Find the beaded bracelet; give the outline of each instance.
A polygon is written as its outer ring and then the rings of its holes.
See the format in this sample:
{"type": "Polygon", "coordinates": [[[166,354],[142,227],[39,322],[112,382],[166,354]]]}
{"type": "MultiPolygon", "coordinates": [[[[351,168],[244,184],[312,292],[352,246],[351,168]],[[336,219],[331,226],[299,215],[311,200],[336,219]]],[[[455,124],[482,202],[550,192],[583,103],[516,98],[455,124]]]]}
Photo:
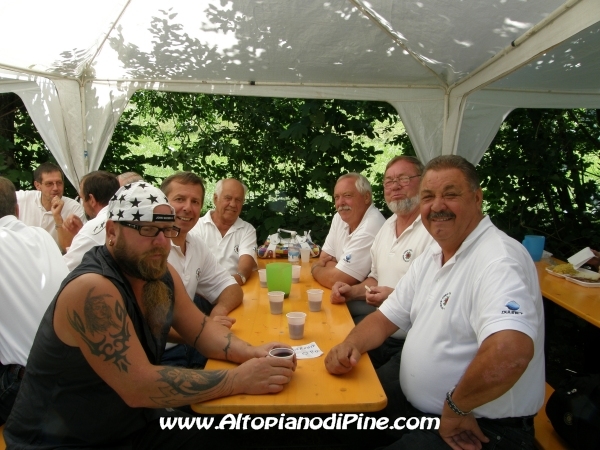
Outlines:
{"type": "Polygon", "coordinates": [[[454,386],[446,395],[446,401],[451,410],[458,415],[462,416],[466,416],[471,413],[472,410],[467,412],[463,411],[459,408],[457,406],[453,401],[452,399],[452,395],[455,389],[455,387],[454,386]]]}

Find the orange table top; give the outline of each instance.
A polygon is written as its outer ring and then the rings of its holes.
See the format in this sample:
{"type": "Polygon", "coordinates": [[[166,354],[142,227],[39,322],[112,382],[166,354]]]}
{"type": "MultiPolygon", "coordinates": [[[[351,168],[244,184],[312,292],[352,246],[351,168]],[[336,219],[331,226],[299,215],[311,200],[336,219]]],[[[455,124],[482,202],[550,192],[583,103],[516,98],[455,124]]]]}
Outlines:
{"type": "MultiPolygon", "coordinates": [[[[339,377],[329,374],[325,368],[324,359],[328,351],[343,340],[354,326],[346,305],[334,305],[329,302],[330,290],[319,285],[310,275],[310,263],[302,264],[300,282],[292,285],[289,298],[284,300],[283,315],[270,315],[266,288],[260,288],[258,273],[254,273],[243,287],[244,293],[243,305],[232,311],[231,316],[237,320],[231,329],[237,336],[254,345],[278,341],[294,346],[315,342],[324,354],[318,358],[298,360],[296,372],[290,383],[279,394],[255,395],[238,395],[191,405],[195,412],[206,414],[246,413],[250,414],[364,412],[382,410],[387,403],[387,399],[367,354],[362,356],[357,366],[348,374],[339,377]],[[285,314],[291,311],[301,311],[307,314],[304,336],[302,340],[290,340],[285,314]],[[318,312],[309,312],[306,290],[312,288],[324,289],[322,310],[318,312]]],[[[206,366],[207,370],[225,369],[235,367],[233,363],[210,359],[206,366]]],[[[259,266],[263,267],[274,260],[259,260],[259,266]]]]}
{"type": "Polygon", "coordinates": [[[543,296],[587,321],[595,326],[600,327],[600,288],[589,287],[581,286],[550,274],[545,269],[550,265],[548,261],[535,262],[536,266],[540,285],[543,296]]]}

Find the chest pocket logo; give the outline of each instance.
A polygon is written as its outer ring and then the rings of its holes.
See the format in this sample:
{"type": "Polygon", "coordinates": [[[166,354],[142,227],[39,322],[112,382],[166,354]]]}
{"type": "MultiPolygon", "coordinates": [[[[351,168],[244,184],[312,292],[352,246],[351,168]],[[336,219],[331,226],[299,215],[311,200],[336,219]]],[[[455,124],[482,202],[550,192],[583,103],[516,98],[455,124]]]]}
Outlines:
{"type": "Polygon", "coordinates": [[[412,249],[408,249],[403,253],[402,257],[405,262],[409,262],[411,260],[413,253],[412,249]]]}
{"type": "Polygon", "coordinates": [[[443,311],[445,309],[448,302],[450,300],[451,292],[448,292],[443,295],[440,301],[440,307],[443,311]]]}

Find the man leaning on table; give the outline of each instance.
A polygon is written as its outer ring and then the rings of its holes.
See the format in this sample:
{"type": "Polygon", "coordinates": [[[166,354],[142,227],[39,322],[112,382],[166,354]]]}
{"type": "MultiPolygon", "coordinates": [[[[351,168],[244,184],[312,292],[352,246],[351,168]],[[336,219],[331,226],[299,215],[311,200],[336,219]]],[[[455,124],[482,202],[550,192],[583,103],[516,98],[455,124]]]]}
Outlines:
{"type": "Polygon", "coordinates": [[[389,416],[440,416],[440,430],[415,430],[406,433],[389,448],[398,449],[428,448],[480,449],[482,444],[493,442],[495,449],[534,448],[533,418],[544,402],[544,328],[542,302],[535,266],[523,246],[496,228],[481,211],[482,193],[475,168],[461,156],[439,156],[428,163],[423,173],[420,190],[422,220],[436,242],[417,258],[381,307],[356,326],[343,343],[333,348],[326,357],[326,369],[335,375],[351,371],[362,353],[381,344],[385,338],[400,328],[408,331],[403,349],[398,382],[384,385],[389,405],[383,413],[389,416]]]}
{"type": "Polygon", "coordinates": [[[248,187],[236,179],[223,179],[216,183],[213,198],[215,209],[207,212],[198,222],[194,228],[203,238],[206,244],[218,261],[234,278],[241,287],[257,268],[255,257],[257,245],[256,230],[252,225],[239,217],[241,213],[248,187]]]}
{"type": "Polygon", "coordinates": [[[0,176],[0,379],[0,425],[4,423],[9,415],[25,374],[25,367],[35,335],[44,312],[52,300],[68,271],[56,243],[46,231],[38,227],[28,226],[17,218],[19,214],[14,184],[6,178],[0,176]]]}
{"type": "Polygon", "coordinates": [[[39,165],[34,172],[34,185],[37,190],[29,191],[17,191],[17,200],[19,205],[20,219],[27,225],[41,227],[51,234],[62,252],[71,244],[73,234],[68,232],[63,226],[64,220],[71,214],[77,215],[82,222],[86,221],[84,210],[78,202],[70,198],[63,196],[64,190],[63,172],[56,164],[46,162],[39,165]]]}
{"type": "MultiPolygon", "coordinates": [[[[393,214],[380,229],[370,250],[371,261],[371,270],[368,277],[361,283],[352,286],[343,282],[335,282],[331,294],[331,303],[347,303],[356,324],[384,302],[415,259],[432,243],[433,239],[421,220],[419,204],[419,187],[423,165],[417,158],[410,156],[396,156],[389,161],[385,169],[383,181],[385,202],[393,214]],[[369,286],[370,291],[365,291],[365,286],[369,286]]],[[[369,352],[371,361],[376,368],[384,364],[393,356],[398,357],[406,335],[406,331],[398,330],[379,347],[369,352]]]]}
{"type": "Polygon", "coordinates": [[[370,249],[377,233],[385,222],[385,218],[372,203],[372,194],[370,182],[362,175],[357,173],[348,173],[338,178],[334,190],[334,199],[336,211],[318,261],[312,265],[311,272],[315,280],[325,287],[330,288],[339,281],[352,285],[362,282],[368,276],[371,266],[370,249]]]}
{"type": "Polygon", "coordinates": [[[43,449],[60,447],[128,449],[196,448],[206,430],[161,430],[160,416],[186,416],[172,408],[235,394],[259,394],[280,392],[292,376],[296,361],[266,357],[268,350],[281,344],[271,343],[256,347],[238,339],[225,327],[207,318],[192,303],[177,272],[167,263],[172,238],[180,232],[175,225],[175,212],[162,192],[144,182],[123,186],[117,193],[117,199],[110,202],[106,227],[107,243],[88,252],[81,263],[67,278],[45,314],[33,344],[21,389],[3,434],[9,448],[43,449]],[[211,358],[224,359],[242,364],[232,370],[206,371],[158,365],[171,326],[189,343],[211,358]]]}
{"type": "MultiPolygon", "coordinates": [[[[227,315],[242,303],[243,291],[232,276],[218,263],[216,258],[210,251],[200,235],[193,229],[199,219],[204,199],[205,190],[203,180],[193,172],[179,172],[166,178],[161,185],[161,189],[175,210],[175,224],[180,230],[179,234],[173,237],[168,261],[181,277],[188,295],[195,301],[202,311],[220,324],[231,327],[235,320],[227,315]]],[[[172,334],[163,359],[163,364],[191,367],[203,367],[207,359],[192,346],[186,345],[174,345],[170,342],[183,342],[172,334]]]]}

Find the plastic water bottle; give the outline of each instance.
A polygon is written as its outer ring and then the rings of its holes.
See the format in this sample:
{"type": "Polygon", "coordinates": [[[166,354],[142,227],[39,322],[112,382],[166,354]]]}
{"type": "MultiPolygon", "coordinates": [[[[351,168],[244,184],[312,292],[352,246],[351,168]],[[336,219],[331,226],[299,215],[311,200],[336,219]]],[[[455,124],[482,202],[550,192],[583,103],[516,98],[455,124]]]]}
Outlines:
{"type": "Polygon", "coordinates": [[[296,237],[297,232],[291,232],[290,242],[288,246],[288,262],[295,264],[300,264],[300,255],[301,257],[300,249],[300,245],[296,237]]]}

